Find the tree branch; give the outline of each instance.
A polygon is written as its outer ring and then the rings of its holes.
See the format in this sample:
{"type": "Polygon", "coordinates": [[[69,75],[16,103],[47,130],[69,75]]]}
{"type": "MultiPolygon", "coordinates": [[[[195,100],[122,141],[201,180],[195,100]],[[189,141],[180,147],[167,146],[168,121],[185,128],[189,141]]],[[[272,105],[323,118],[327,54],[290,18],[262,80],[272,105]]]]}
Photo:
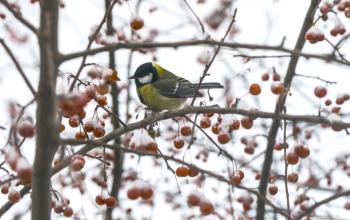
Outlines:
{"type": "MultiPolygon", "coordinates": [[[[261,176],[259,187],[259,193],[264,196],[266,195],[267,187],[269,179],[271,166],[273,159],[273,151],[281,119],[275,118],[272,123],[268,135],[268,139],[262,171],[261,176]]],[[[312,24],[313,20],[319,1],[317,0],[311,0],[311,2],[306,15],[295,46],[294,51],[301,51],[304,45],[305,41],[305,33],[308,31],[312,24]]],[[[300,57],[300,55],[293,55],[290,60],[286,74],[283,82],[287,92],[291,86],[292,80],[295,74],[295,70],[300,57]]],[[[261,199],[258,199],[257,214],[256,218],[260,220],[265,218],[265,201],[261,199]]],[[[285,104],[287,95],[282,93],[275,107],[275,115],[280,114],[285,104]]]]}
{"type": "Polygon", "coordinates": [[[12,7],[10,3],[6,0],[0,0],[0,1],[13,15],[19,21],[30,30],[35,34],[37,35],[37,29],[28,21],[24,18],[23,18],[22,14],[21,14],[12,7]]]}

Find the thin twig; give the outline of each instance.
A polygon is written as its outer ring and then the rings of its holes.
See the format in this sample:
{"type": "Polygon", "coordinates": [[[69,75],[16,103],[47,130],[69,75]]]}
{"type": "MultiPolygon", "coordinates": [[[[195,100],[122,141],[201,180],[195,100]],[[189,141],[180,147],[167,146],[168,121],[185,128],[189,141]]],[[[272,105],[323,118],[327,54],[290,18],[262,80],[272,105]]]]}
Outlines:
{"type": "Polygon", "coordinates": [[[202,32],[204,35],[205,31],[206,33],[205,28],[203,24],[198,16],[194,11],[190,5],[188,4],[187,0],[183,0],[184,2],[191,12],[196,18],[198,22],[201,27],[202,32]]]}
{"type": "Polygon", "coordinates": [[[18,62],[16,58],[9,47],[8,46],[5,42],[4,39],[0,38],[0,42],[8,54],[15,65],[18,71],[22,77],[32,94],[33,94],[34,98],[36,98],[36,93],[28,78],[27,77],[22,68],[18,62]]]}
{"type": "MultiPolygon", "coordinates": [[[[196,88],[193,98],[191,102],[191,106],[193,106],[196,98],[198,94],[199,90],[200,87],[203,82],[204,78],[208,75],[208,72],[211,66],[218,54],[221,48],[221,45],[219,45],[216,49],[213,56],[212,57],[209,63],[207,64],[206,65],[202,75],[200,78],[200,80],[196,88]]],[[[234,24],[237,12],[237,10],[236,8],[232,17],[232,19],[230,23],[224,36],[221,40],[221,42],[224,42],[227,36],[231,29],[233,24],[234,24]]]]}
{"type": "MultiPolygon", "coordinates": [[[[285,190],[287,206],[288,218],[288,220],[291,219],[291,215],[290,204],[289,197],[288,182],[287,175],[288,171],[287,154],[287,150],[286,148],[287,144],[286,142],[287,136],[286,134],[287,124],[286,120],[282,120],[284,121],[283,128],[283,143],[284,161],[284,180],[285,190]]],[[[284,108],[284,114],[286,111],[285,110],[284,108]]]]}
{"type": "Polygon", "coordinates": [[[0,0],[1,3],[12,13],[14,17],[16,17],[18,21],[19,21],[30,30],[35,34],[37,35],[37,30],[29,21],[24,18],[23,17],[21,13],[20,13],[12,7],[10,3],[6,0],[0,0]]]}
{"type": "MultiPolygon", "coordinates": [[[[91,47],[93,42],[95,41],[102,28],[102,27],[106,21],[108,16],[111,12],[113,8],[113,6],[119,1],[115,0],[110,4],[110,5],[106,11],[100,23],[93,34],[89,36],[89,41],[87,46],[85,50],[86,51],[90,50],[91,47]]],[[[87,57],[87,54],[84,54],[83,57],[81,64],[77,72],[71,85],[69,89],[69,91],[71,91],[73,90],[78,79],[81,73],[83,68],[84,68],[87,57]]],[[[62,63],[62,60],[61,61],[62,63]]]]}

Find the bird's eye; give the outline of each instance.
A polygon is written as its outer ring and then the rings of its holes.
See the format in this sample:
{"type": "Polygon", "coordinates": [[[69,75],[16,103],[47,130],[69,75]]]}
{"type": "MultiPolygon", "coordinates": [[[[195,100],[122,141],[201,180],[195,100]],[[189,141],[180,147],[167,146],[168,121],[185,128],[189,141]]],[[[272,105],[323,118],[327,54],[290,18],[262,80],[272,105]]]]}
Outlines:
{"type": "Polygon", "coordinates": [[[152,82],[152,78],[153,74],[152,73],[148,73],[147,75],[140,77],[137,79],[141,84],[145,84],[150,83],[152,82]]]}

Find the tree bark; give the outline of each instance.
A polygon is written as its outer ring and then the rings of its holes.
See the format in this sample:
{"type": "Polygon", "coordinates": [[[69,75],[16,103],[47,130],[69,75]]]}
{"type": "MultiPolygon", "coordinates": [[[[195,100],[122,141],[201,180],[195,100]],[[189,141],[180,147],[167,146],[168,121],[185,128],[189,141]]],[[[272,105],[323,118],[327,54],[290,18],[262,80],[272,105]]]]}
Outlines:
{"type": "Polygon", "coordinates": [[[51,213],[51,197],[50,188],[51,166],[53,158],[59,144],[56,95],[56,76],[58,68],[57,62],[58,52],[57,34],[58,18],[58,1],[54,0],[40,0],[41,10],[39,36],[40,58],[40,77],[39,81],[36,117],[37,121],[36,126],[37,137],[36,138],[36,148],[34,166],[34,170],[32,186],[33,188],[32,195],[32,219],[38,219],[43,220],[50,219],[51,213]]]}

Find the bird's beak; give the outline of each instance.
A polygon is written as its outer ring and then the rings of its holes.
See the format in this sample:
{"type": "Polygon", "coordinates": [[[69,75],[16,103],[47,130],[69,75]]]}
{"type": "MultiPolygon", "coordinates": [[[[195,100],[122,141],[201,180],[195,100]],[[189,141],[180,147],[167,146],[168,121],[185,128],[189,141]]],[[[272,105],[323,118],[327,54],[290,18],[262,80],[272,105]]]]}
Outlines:
{"type": "Polygon", "coordinates": [[[127,79],[135,79],[135,76],[131,76],[127,79]]]}

